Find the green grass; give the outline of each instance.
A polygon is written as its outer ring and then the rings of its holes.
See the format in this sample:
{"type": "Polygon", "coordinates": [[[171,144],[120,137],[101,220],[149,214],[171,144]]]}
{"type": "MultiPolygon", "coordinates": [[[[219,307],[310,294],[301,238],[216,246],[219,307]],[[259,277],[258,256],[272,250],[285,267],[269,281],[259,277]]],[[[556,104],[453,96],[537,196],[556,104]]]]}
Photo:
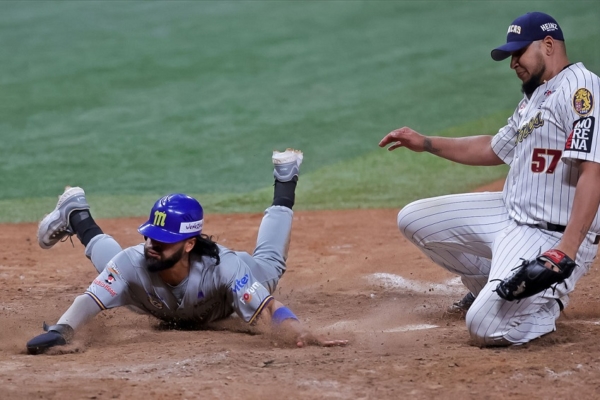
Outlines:
{"type": "MultiPolygon", "coordinates": [[[[412,153],[401,149],[391,152],[378,148],[348,161],[342,161],[308,174],[302,174],[297,190],[297,210],[390,207],[400,207],[409,202],[423,197],[468,191],[478,186],[505,177],[507,167],[469,167],[443,160],[426,153],[412,153]]],[[[198,198],[206,210],[212,213],[235,212],[257,212],[269,205],[272,198],[272,186],[244,193],[227,193],[205,194],[187,192],[198,198]]],[[[101,218],[109,218],[145,215],[156,199],[163,194],[156,193],[140,195],[103,195],[89,194],[88,199],[93,206],[94,215],[101,218]]],[[[21,199],[22,204],[15,208],[15,200],[0,200],[0,210],[13,209],[5,222],[17,222],[32,221],[30,212],[38,217],[52,209],[57,197],[21,199]]],[[[444,136],[457,136],[479,134],[502,124],[505,119],[503,113],[440,132],[444,136]]]]}
{"type": "Polygon", "coordinates": [[[392,129],[406,124],[426,134],[452,135],[494,133],[505,121],[520,97],[518,81],[506,63],[491,62],[489,51],[503,41],[507,25],[520,13],[540,9],[556,16],[566,34],[570,58],[600,72],[600,28],[600,10],[596,2],[576,1],[395,1],[338,1],[316,2],[265,1],[171,2],[0,2],[0,164],[0,222],[35,221],[52,207],[64,184],[84,186],[98,217],[144,215],[157,196],[176,191],[197,195],[208,212],[260,211],[271,199],[270,150],[297,147],[306,153],[298,195],[298,209],[373,207],[398,207],[416,198],[471,189],[505,174],[507,169],[462,167],[427,155],[398,151],[389,153],[376,147],[380,138],[392,129]]]}

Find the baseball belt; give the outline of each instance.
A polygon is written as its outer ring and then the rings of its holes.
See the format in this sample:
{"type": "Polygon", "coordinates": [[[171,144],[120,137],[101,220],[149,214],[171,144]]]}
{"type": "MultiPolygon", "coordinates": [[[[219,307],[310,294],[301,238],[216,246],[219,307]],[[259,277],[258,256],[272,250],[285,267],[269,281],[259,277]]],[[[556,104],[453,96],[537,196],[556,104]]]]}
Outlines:
{"type": "MultiPolygon", "coordinates": [[[[538,227],[545,230],[562,233],[566,230],[566,226],[554,224],[546,222],[543,222],[536,225],[538,227]]],[[[596,245],[600,243],[600,235],[596,235],[593,244],[596,245]]]]}

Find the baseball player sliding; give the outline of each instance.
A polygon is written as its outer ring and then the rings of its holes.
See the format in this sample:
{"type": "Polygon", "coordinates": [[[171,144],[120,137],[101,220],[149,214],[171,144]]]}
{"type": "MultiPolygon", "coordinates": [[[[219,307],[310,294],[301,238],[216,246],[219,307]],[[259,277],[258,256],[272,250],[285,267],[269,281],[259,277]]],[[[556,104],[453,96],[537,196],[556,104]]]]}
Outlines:
{"type": "Polygon", "coordinates": [[[183,194],[174,194],[162,197],[153,206],[148,220],[137,229],[144,237],[144,243],[123,250],[111,236],[103,233],[93,219],[83,189],[76,187],[67,189],[60,198],[54,211],[41,221],[38,230],[38,240],[41,247],[47,249],[74,233],[85,247],[85,253],[99,273],[84,294],[77,297],[71,306],[53,326],[44,326],[45,332],[26,343],[29,354],[39,354],[51,347],[67,344],[82,325],[103,310],[121,306],[131,306],[176,326],[197,326],[228,317],[234,312],[250,325],[260,320],[272,326],[275,332],[285,338],[291,338],[298,347],[312,344],[324,346],[346,345],[347,340],[323,340],[306,330],[291,310],[273,298],[272,294],[286,269],[287,250],[289,245],[297,180],[303,155],[300,151],[289,149],[284,152],[273,152],[275,185],[273,205],[266,209],[259,229],[257,243],[254,253],[236,252],[219,245],[203,232],[203,210],[198,200],[183,194]]]}
{"type": "Polygon", "coordinates": [[[392,144],[387,150],[403,147],[416,152],[425,151],[458,163],[485,166],[508,164],[510,168],[503,191],[452,195],[420,200],[407,205],[399,214],[397,220],[400,231],[432,260],[444,268],[459,275],[470,292],[458,305],[467,309],[466,324],[472,339],[480,345],[506,345],[526,343],[556,329],[555,322],[579,279],[587,272],[597,252],[600,230],[598,211],[600,199],[599,107],[595,104],[600,94],[600,79],[580,63],[571,64],[567,57],[562,30],[554,18],[544,13],[532,12],[518,17],[508,28],[507,43],[493,50],[490,54],[496,62],[510,57],[510,66],[521,80],[524,96],[505,126],[496,135],[453,138],[424,136],[407,127],[391,131],[378,143],[382,147],[392,144]]]}

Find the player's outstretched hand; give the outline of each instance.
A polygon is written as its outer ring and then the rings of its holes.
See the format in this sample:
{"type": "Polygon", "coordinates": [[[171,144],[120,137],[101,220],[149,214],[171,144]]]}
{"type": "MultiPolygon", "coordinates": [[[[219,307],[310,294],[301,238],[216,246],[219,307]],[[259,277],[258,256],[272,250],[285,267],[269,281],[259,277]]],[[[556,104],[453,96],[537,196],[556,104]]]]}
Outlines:
{"type": "Polygon", "coordinates": [[[308,332],[306,332],[296,337],[296,343],[297,347],[301,348],[307,345],[314,345],[323,347],[327,347],[344,346],[348,344],[348,340],[339,340],[341,339],[333,340],[325,340],[308,332]]]}
{"type": "Polygon", "coordinates": [[[379,143],[379,147],[384,147],[391,143],[392,145],[387,149],[390,151],[400,147],[405,147],[412,151],[419,152],[425,151],[425,137],[419,133],[408,127],[403,127],[392,131],[385,136],[379,143]]]}
{"type": "Polygon", "coordinates": [[[73,336],[74,332],[70,326],[66,324],[61,324],[48,326],[44,321],[43,328],[46,332],[35,337],[26,343],[28,354],[34,355],[41,354],[51,347],[63,345],[67,344],[73,336]]]}

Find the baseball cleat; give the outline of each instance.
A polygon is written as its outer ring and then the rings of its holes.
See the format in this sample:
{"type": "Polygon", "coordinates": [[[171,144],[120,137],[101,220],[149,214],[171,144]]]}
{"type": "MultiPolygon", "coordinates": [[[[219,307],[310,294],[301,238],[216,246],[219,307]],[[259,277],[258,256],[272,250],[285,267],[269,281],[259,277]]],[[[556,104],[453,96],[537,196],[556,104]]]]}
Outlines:
{"type": "Polygon", "coordinates": [[[74,234],[75,233],[70,226],[69,218],[72,212],[78,210],[88,210],[90,207],[86,200],[84,190],[79,187],[71,187],[67,186],[64,192],[60,197],[54,210],[43,218],[39,224],[37,234],[38,242],[41,248],[45,249],[49,249],[59,242],[74,234]]]}
{"type": "Polygon", "coordinates": [[[272,159],[274,166],[274,176],[278,181],[283,182],[291,181],[294,177],[299,175],[299,168],[303,160],[303,153],[299,150],[288,148],[284,152],[274,151],[273,154],[272,159]]]}
{"type": "Polygon", "coordinates": [[[469,309],[475,300],[475,296],[469,291],[461,300],[455,302],[450,306],[448,307],[447,312],[453,314],[458,314],[460,313],[465,314],[469,309]]]}

